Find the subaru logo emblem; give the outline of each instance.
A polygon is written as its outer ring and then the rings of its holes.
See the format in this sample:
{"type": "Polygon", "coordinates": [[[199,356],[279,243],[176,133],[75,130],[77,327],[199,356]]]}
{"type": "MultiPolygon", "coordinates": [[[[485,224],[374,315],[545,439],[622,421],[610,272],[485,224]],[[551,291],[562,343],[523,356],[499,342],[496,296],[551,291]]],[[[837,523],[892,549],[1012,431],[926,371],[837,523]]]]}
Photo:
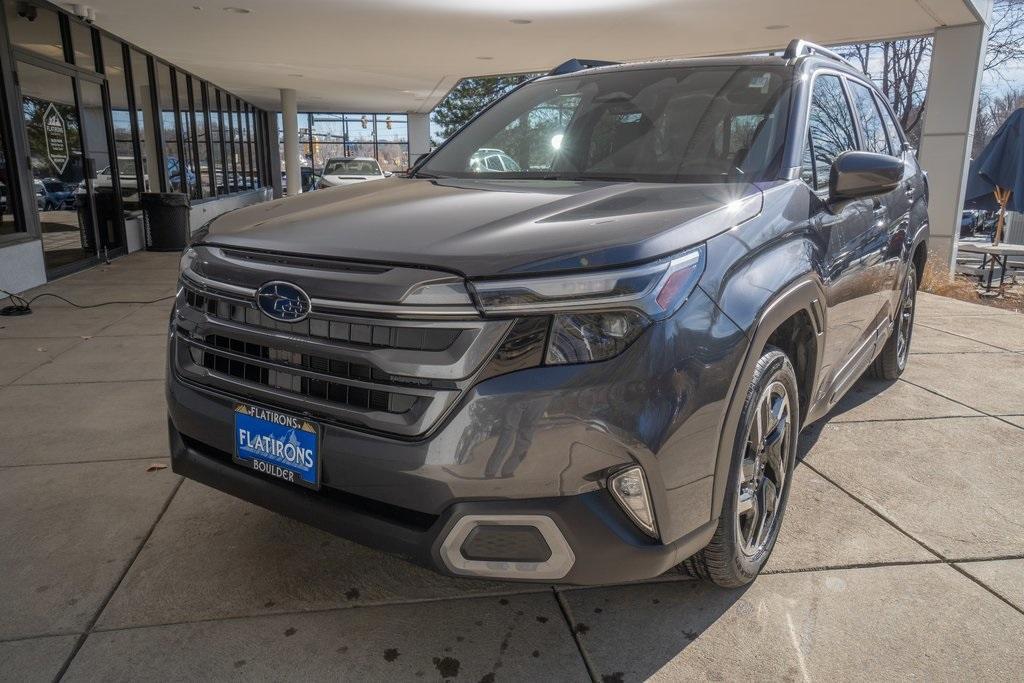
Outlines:
{"type": "Polygon", "coordinates": [[[256,302],[257,308],[269,317],[278,321],[292,323],[299,322],[307,317],[311,309],[311,303],[307,294],[300,288],[290,283],[278,281],[273,281],[265,284],[256,291],[256,302]]]}

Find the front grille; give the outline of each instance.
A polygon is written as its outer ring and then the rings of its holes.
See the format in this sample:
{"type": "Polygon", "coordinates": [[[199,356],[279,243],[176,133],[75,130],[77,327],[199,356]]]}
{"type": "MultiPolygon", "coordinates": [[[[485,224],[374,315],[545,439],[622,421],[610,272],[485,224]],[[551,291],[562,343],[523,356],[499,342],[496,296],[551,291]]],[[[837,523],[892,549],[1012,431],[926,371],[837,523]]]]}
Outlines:
{"type": "Polygon", "coordinates": [[[315,419],[405,437],[415,437],[428,431],[471,385],[510,328],[510,321],[493,321],[476,318],[436,319],[379,318],[314,309],[308,318],[297,323],[277,322],[256,309],[253,296],[236,284],[215,289],[209,280],[203,286],[183,277],[175,314],[174,368],[181,378],[241,400],[250,400],[315,419]]]}
{"type": "Polygon", "coordinates": [[[297,323],[286,323],[273,320],[253,306],[218,298],[187,290],[186,299],[189,306],[219,319],[228,320],[266,329],[283,331],[325,339],[330,339],[367,347],[430,351],[441,351],[450,347],[461,331],[457,329],[402,327],[389,326],[378,322],[355,322],[310,318],[297,323]]]}
{"type": "Polygon", "coordinates": [[[288,372],[287,367],[300,368],[343,379],[366,381],[377,379],[389,380],[388,376],[370,366],[277,349],[215,334],[205,336],[206,348],[193,346],[189,349],[194,363],[221,374],[315,399],[353,407],[399,414],[409,412],[417,397],[336,382],[329,379],[319,379],[288,372]],[[275,369],[247,362],[237,356],[279,364],[283,369],[275,369]],[[217,353],[217,349],[230,352],[231,356],[217,353]]]}

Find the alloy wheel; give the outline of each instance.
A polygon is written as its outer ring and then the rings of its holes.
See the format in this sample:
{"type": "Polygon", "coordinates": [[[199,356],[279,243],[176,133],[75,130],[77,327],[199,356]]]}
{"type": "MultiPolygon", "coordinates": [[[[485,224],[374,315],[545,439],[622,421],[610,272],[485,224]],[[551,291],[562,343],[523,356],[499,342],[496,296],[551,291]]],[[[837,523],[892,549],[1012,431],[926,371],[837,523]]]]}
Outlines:
{"type": "Polygon", "coordinates": [[[901,370],[906,365],[909,349],[909,342],[912,329],[915,297],[914,292],[916,283],[913,273],[907,275],[902,292],[897,327],[897,362],[901,370]]]}
{"type": "Polygon", "coordinates": [[[750,427],[740,473],[736,521],[738,539],[743,553],[749,557],[758,554],[768,545],[776,532],[779,508],[789,467],[790,447],[793,431],[789,392],[781,382],[775,380],[763,391],[756,404],[756,411],[750,427]]]}

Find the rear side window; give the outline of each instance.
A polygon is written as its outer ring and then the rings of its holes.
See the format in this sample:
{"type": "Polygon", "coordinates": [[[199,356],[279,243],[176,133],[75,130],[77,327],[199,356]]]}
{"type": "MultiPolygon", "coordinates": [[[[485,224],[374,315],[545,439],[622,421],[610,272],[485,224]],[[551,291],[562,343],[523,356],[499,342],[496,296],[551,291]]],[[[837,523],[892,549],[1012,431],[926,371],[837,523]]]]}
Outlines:
{"type": "Polygon", "coordinates": [[[894,155],[898,154],[902,147],[903,142],[898,130],[899,126],[894,119],[890,111],[876,93],[876,101],[878,108],[882,113],[883,120],[892,145],[894,155]]]}
{"type": "Polygon", "coordinates": [[[893,150],[890,146],[885,127],[874,96],[872,90],[865,85],[855,81],[849,81],[855,109],[863,136],[861,150],[882,154],[892,154],[893,150]]]}
{"type": "Polygon", "coordinates": [[[809,120],[809,153],[804,153],[805,161],[802,176],[805,181],[815,189],[823,189],[828,187],[830,170],[834,161],[842,152],[855,149],[856,143],[852,114],[839,77],[831,74],[822,74],[815,79],[811,97],[809,120]],[[807,160],[811,161],[811,168],[807,169],[807,160]]]}

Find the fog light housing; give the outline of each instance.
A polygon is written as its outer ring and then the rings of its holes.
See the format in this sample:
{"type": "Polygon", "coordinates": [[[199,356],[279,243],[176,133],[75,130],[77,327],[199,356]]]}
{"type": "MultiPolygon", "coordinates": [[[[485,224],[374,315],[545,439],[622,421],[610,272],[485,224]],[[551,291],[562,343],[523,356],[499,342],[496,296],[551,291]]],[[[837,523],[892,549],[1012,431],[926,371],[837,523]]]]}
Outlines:
{"type": "Polygon", "coordinates": [[[658,538],[658,532],[648,486],[642,469],[638,465],[619,471],[608,478],[608,487],[613,497],[637,526],[646,534],[654,538],[658,538]]]}

